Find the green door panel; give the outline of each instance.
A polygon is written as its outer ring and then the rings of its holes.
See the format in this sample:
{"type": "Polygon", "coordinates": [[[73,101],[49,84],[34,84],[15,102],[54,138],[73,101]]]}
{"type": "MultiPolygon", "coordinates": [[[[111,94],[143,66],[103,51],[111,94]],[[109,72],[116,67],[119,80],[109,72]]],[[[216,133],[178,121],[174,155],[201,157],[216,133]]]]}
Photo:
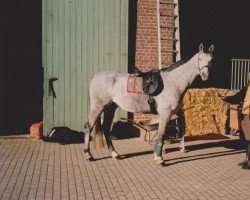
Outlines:
{"type": "MultiPolygon", "coordinates": [[[[50,0],[43,0],[43,20],[42,18],[43,33],[42,37],[43,49],[44,85],[44,135],[48,134],[52,127],[61,126],[66,126],[74,130],[82,130],[84,124],[87,120],[89,109],[88,87],[91,77],[96,73],[103,70],[112,69],[127,72],[128,68],[127,64],[128,60],[128,0],[50,0]],[[49,94],[49,80],[52,78],[58,78],[58,80],[53,82],[53,86],[56,96],[56,98],[49,94]]],[[[115,119],[118,119],[122,116],[126,116],[126,112],[118,111],[115,119]]]]}

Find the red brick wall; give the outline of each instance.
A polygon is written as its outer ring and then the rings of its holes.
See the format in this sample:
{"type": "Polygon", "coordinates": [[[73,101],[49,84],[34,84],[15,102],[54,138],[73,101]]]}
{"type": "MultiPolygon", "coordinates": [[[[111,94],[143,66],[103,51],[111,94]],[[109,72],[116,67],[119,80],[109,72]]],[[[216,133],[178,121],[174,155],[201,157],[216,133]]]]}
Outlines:
{"type": "MultiPolygon", "coordinates": [[[[136,60],[135,62],[137,67],[143,71],[146,71],[150,69],[159,67],[158,62],[158,56],[157,19],[157,9],[156,0],[138,0],[137,7],[137,25],[136,48],[136,60]]],[[[173,15],[174,13],[174,5],[160,4],[160,12],[164,14],[173,15]]],[[[173,53],[162,53],[162,63],[163,61],[162,67],[167,66],[173,62],[173,53]]],[[[174,44],[172,40],[162,40],[161,43],[162,50],[170,50],[170,51],[174,49],[174,44]]],[[[161,28],[161,36],[163,37],[174,38],[174,29],[168,28],[161,28]]],[[[174,27],[174,18],[170,17],[165,17],[161,16],[161,25],[165,25],[174,27]]],[[[135,121],[151,118],[152,115],[139,114],[135,114],[134,117],[135,121]]],[[[167,2],[173,2],[173,0],[161,0],[167,2]]]]}

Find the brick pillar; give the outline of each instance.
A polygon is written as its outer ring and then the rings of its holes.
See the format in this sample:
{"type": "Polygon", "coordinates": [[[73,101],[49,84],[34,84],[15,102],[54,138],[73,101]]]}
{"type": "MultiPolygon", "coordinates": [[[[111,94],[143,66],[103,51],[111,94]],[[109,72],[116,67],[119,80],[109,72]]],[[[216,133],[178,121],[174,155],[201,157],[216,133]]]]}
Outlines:
{"type": "MultiPolygon", "coordinates": [[[[135,63],[138,68],[143,71],[147,71],[153,68],[158,68],[158,49],[157,26],[157,9],[156,0],[138,0],[137,7],[137,25],[136,48],[136,58],[135,63]]],[[[160,4],[160,12],[164,14],[170,15],[174,15],[174,5],[168,4],[160,4]]],[[[162,63],[163,68],[174,62],[173,61],[173,53],[162,53],[162,59],[163,65],[162,63]]],[[[170,51],[174,50],[174,45],[173,40],[161,40],[161,46],[163,51],[170,51]]],[[[161,36],[164,38],[174,38],[174,28],[161,28],[161,36]]],[[[166,25],[170,27],[174,27],[174,18],[172,17],[161,16],[161,25],[166,25]]],[[[156,116],[155,115],[135,114],[133,119],[136,121],[147,119],[149,119],[156,116]]],[[[173,0],[169,0],[166,2],[173,2],[173,0]]]]}

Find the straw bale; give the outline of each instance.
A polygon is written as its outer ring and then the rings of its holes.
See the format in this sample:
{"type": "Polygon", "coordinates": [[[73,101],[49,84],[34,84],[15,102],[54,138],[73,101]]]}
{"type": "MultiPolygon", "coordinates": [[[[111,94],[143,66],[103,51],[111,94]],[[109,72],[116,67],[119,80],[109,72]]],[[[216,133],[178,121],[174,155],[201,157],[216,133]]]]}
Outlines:
{"type": "Polygon", "coordinates": [[[225,95],[229,96],[232,95],[229,90],[225,89],[209,88],[204,89],[189,89],[184,96],[183,101],[183,106],[185,126],[185,135],[190,136],[204,135],[213,134],[225,134],[226,130],[225,126],[227,119],[228,104],[221,100],[221,98],[217,95],[225,95]]]}

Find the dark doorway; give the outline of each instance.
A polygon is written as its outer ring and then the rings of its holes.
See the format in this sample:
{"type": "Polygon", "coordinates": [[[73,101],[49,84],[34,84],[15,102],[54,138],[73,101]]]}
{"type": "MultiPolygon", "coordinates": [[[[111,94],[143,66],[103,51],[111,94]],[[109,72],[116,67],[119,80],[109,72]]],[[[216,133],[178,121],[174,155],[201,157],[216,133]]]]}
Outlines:
{"type": "MultiPolygon", "coordinates": [[[[129,0],[129,21],[128,26],[129,24],[128,31],[128,72],[133,74],[135,65],[136,49],[136,39],[137,21],[137,1],[133,0],[129,0]]],[[[128,113],[128,119],[133,119],[133,113],[128,113]]]]}
{"type": "Polygon", "coordinates": [[[213,43],[215,46],[213,70],[212,68],[210,76],[208,82],[203,82],[199,79],[195,80],[193,87],[209,87],[230,88],[231,66],[231,58],[250,58],[250,14],[249,10],[250,2],[247,0],[240,0],[236,1],[230,0],[202,0],[204,1],[196,0],[189,0],[187,1],[179,1],[180,23],[181,54],[182,58],[189,59],[198,49],[199,43],[203,42],[207,49],[213,43]]]}
{"type": "Polygon", "coordinates": [[[137,1],[131,0],[129,0],[129,12],[128,35],[128,72],[132,72],[134,71],[135,63],[136,45],[136,39],[137,21],[137,1]]]}
{"type": "Polygon", "coordinates": [[[14,0],[10,1],[1,1],[0,6],[0,72],[0,117],[0,135],[13,134],[28,133],[30,125],[36,122],[41,121],[43,116],[42,112],[43,82],[42,57],[42,18],[42,4],[41,0],[14,0]]]}

